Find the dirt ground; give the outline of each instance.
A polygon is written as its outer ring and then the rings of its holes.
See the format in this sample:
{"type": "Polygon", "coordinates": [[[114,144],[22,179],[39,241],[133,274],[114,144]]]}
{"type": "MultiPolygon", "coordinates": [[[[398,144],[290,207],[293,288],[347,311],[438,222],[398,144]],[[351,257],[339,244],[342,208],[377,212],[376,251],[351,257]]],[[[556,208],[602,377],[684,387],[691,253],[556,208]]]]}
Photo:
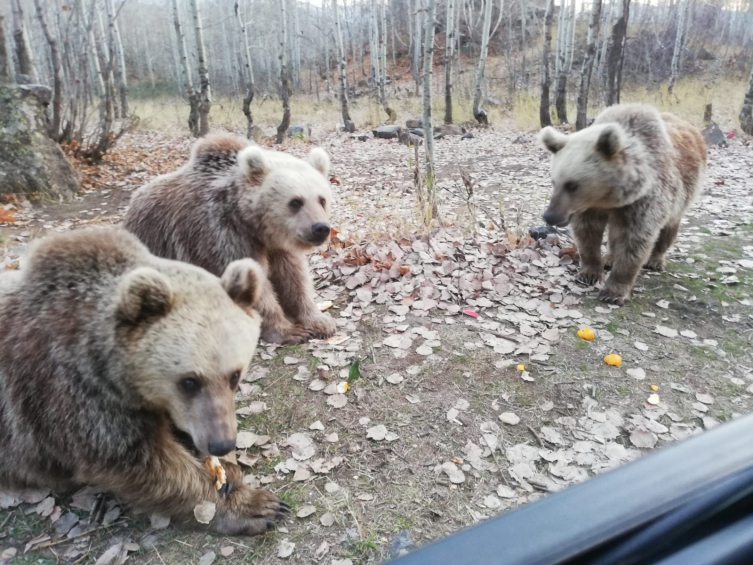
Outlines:
{"type": "MultiPolygon", "coordinates": [[[[91,513],[95,497],[89,493],[37,493],[25,503],[0,509],[0,551],[18,550],[8,563],[122,563],[126,556],[131,563],[380,563],[412,543],[417,546],[546,495],[750,411],[753,392],[753,145],[734,137],[726,149],[712,148],[702,198],[685,220],[665,273],[641,275],[632,301],[618,309],[595,301],[596,290],[574,284],[577,263],[567,234],[534,241],[526,236],[529,227],[537,226],[549,192],[548,157],[528,132],[474,131],[475,139],[449,138],[436,142],[443,227],[427,233],[421,227],[413,184],[413,153],[395,141],[351,138],[318,127],[312,136],[332,154],[336,199],[332,223],[339,231],[330,248],[311,257],[320,298],[336,303],[330,312],[339,322],[340,343],[284,347],[263,346],[238,395],[239,427],[247,481],[275,491],[293,506],[292,517],[279,522],[277,531],[260,538],[233,538],[179,531],[153,517],[136,516],[107,499],[101,511],[91,513]],[[463,196],[462,170],[472,178],[473,198],[463,196]],[[592,328],[596,338],[588,342],[575,336],[581,327],[592,328]],[[621,367],[607,365],[603,358],[613,352],[623,357],[621,367]],[[336,385],[348,381],[348,391],[340,395],[336,385]]],[[[6,268],[22,267],[26,243],[48,233],[120,221],[131,192],[152,176],[173,169],[185,160],[191,140],[174,135],[140,131],[128,137],[102,169],[82,167],[87,192],[73,203],[15,210],[17,223],[0,227],[6,268]]],[[[309,144],[294,140],[284,149],[303,156],[309,144]]]]}

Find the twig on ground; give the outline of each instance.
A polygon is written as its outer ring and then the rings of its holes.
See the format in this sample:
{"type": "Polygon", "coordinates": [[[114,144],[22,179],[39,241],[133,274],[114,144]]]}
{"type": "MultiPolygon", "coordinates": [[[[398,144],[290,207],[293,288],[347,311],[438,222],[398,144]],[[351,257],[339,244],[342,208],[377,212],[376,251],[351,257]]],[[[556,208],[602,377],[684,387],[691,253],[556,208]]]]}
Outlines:
{"type": "Polygon", "coordinates": [[[504,474],[502,466],[497,456],[495,447],[494,449],[486,437],[486,435],[482,434],[484,440],[489,448],[497,466],[500,475],[504,483],[508,486],[510,486],[508,480],[504,474]]]}
{"type": "Polygon", "coordinates": [[[540,447],[544,448],[545,446],[543,442],[543,441],[539,435],[530,425],[526,425],[527,429],[533,434],[538,441],[540,445],[540,447]]]}

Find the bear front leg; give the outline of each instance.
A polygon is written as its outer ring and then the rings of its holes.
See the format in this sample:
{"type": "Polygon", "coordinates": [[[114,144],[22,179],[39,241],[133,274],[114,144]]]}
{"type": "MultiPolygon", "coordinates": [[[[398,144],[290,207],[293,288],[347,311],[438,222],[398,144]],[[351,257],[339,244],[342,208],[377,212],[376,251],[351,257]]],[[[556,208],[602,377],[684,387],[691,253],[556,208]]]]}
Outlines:
{"type": "Polygon", "coordinates": [[[606,225],[609,218],[609,212],[593,209],[574,216],[571,225],[580,257],[580,270],[576,280],[590,286],[595,284],[601,279],[603,268],[601,246],[606,225]]]}
{"type": "Polygon", "coordinates": [[[152,444],[145,446],[140,458],[133,460],[137,466],[126,466],[103,468],[92,473],[92,467],[88,467],[85,481],[107,488],[117,497],[136,509],[144,512],[170,516],[176,525],[189,528],[204,529],[226,535],[257,535],[265,532],[274,525],[273,519],[290,508],[273,493],[251,488],[243,484],[241,468],[228,462],[223,462],[227,475],[227,494],[221,494],[214,487],[213,480],[202,464],[174,440],[170,431],[166,429],[156,435],[152,444]],[[203,502],[210,502],[216,505],[215,515],[208,524],[199,524],[194,514],[194,507],[203,502]]]}
{"type": "Polygon", "coordinates": [[[313,282],[309,273],[308,264],[304,255],[285,252],[270,253],[269,260],[269,266],[270,278],[279,298],[281,306],[286,314],[308,330],[314,338],[325,339],[335,334],[337,330],[337,324],[332,317],[319,311],[314,299],[314,291],[313,282]]]}
{"type": "Polygon", "coordinates": [[[609,232],[609,244],[612,260],[612,269],[604,287],[599,294],[599,300],[610,303],[622,305],[629,299],[634,285],[642,266],[646,263],[651,253],[652,245],[658,236],[658,232],[642,233],[643,225],[633,225],[628,230],[619,225],[611,224],[609,232]]]}
{"type": "Polygon", "coordinates": [[[644,264],[644,268],[654,271],[663,271],[666,264],[666,254],[673,243],[679,230],[679,222],[673,222],[664,226],[660,232],[648,262],[644,264]]]}
{"type": "Polygon", "coordinates": [[[269,280],[265,279],[259,294],[259,298],[254,308],[262,318],[261,339],[268,343],[287,344],[298,344],[303,343],[312,337],[311,333],[305,326],[291,322],[286,315],[279,302],[274,289],[269,280]]]}

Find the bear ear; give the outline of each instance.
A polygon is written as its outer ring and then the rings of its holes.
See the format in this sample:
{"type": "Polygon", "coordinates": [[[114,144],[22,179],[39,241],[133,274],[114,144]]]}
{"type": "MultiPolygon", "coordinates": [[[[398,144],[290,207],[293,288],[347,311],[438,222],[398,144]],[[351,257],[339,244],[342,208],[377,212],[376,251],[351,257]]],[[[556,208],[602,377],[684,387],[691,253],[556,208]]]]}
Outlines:
{"type": "Polygon", "coordinates": [[[318,147],[311,150],[307,157],[307,161],[326,178],[328,179],[330,164],[330,160],[326,152],[321,148],[318,147]]]}
{"type": "Polygon", "coordinates": [[[221,278],[221,282],[225,290],[234,302],[244,308],[251,308],[256,304],[259,298],[261,287],[266,279],[266,276],[261,266],[254,259],[246,258],[248,259],[237,260],[229,264],[225,270],[221,278]]]}
{"type": "Polygon", "coordinates": [[[250,146],[245,148],[238,153],[238,160],[243,176],[249,180],[253,185],[259,185],[269,172],[269,165],[262,149],[256,146],[250,146]]]}
{"type": "Polygon", "coordinates": [[[146,322],[162,317],[168,314],[172,308],[174,300],[174,295],[168,279],[163,275],[152,268],[140,267],[126,274],[119,286],[119,299],[117,309],[118,315],[123,321],[134,324],[146,322]]]}
{"type": "Polygon", "coordinates": [[[567,142],[567,136],[558,131],[549,125],[540,131],[539,138],[542,144],[551,152],[555,154],[565,146],[567,142]]]}
{"type": "Polygon", "coordinates": [[[604,127],[600,133],[596,143],[596,150],[606,158],[610,159],[620,152],[624,146],[624,133],[622,128],[617,124],[609,124],[604,127]]]}

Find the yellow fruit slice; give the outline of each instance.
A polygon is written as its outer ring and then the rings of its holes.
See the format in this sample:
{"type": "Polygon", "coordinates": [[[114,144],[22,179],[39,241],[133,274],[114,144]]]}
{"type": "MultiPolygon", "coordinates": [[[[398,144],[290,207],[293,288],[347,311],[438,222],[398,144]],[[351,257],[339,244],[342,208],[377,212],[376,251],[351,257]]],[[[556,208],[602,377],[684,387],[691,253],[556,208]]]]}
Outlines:
{"type": "Polygon", "coordinates": [[[621,356],[618,355],[613,353],[608,355],[604,358],[604,360],[608,365],[620,367],[622,360],[621,356]]]}
{"type": "Polygon", "coordinates": [[[587,340],[593,340],[595,336],[595,335],[592,329],[585,327],[587,328],[582,328],[577,332],[577,336],[582,339],[587,340]]]}

